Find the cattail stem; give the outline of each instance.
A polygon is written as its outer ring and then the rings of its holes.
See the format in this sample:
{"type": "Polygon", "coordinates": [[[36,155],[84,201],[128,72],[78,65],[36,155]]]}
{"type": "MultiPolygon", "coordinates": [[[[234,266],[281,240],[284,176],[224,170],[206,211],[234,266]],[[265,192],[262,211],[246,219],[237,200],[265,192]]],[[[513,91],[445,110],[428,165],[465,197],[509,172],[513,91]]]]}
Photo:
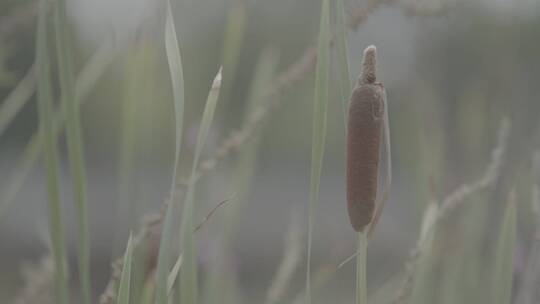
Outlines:
{"type": "Polygon", "coordinates": [[[358,247],[356,257],[356,304],[367,304],[367,285],[366,274],[367,258],[367,254],[368,232],[358,232],[358,247]]]}

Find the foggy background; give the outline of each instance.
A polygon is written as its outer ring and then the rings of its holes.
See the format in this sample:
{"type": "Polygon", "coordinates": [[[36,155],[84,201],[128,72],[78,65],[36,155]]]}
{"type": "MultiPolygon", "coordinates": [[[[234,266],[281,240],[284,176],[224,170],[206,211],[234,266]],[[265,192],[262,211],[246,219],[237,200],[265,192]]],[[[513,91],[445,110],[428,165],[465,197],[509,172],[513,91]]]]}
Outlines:
{"type": "MultiPolygon", "coordinates": [[[[533,0],[495,0],[473,1],[447,0],[402,0],[379,5],[357,29],[348,33],[351,78],[357,78],[363,49],[372,43],[378,47],[378,78],[387,88],[392,144],[394,180],[389,201],[370,244],[368,272],[369,291],[375,291],[402,268],[403,263],[418,238],[422,213],[431,198],[441,199],[458,186],[481,177],[490,160],[502,117],[508,117],[513,125],[500,179],[494,190],[474,198],[489,203],[486,214],[467,219],[451,218],[447,230],[447,255],[459,256],[461,245],[458,235],[468,235],[467,221],[480,221],[487,227],[479,238],[486,247],[492,242],[509,189],[517,188],[521,219],[518,232],[517,269],[531,241],[534,229],[530,201],[531,154],[540,148],[540,2],[533,0]]],[[[81,70],[94,52],[107,43],[111,46],[105,51],[112,60],[81,108],[88,177],[88,198],[92,247],[93,292],[100,295],[108,279],[111,258],[121,255],[130,230],[136,231],[143,215],[159,211],[170,186],[174,144],[171,88],[163,41],[163,10],[161,1],[141,0],[67,0],[70,19],[75,30],[77,72],[81,70]],[[124,205],[119,204],[119,147],[127,103],[132,109],[132,161],[124,187],[129,190],[124,205]]],[[[204,156],[209,156],[230,131],[241,126],[249,85],[257,62],[263,49],[272,48],[279,56],[278,74],[298,59],[306,48],[316,43],[320,13],[320,1],[301,0],[247,1],[172,1],[186,81],[186,108],[180,176],[188,177],[198,125],[208,90],[220,64],[227,15],[237,6],[245,7],[247,20],[234,80],[223,78],[232,85],[228,99],[220,101],[204,156]]],[[[281,95],[281,106],[273,113],[262,131],[258,160],[248,199],[237,220],[230,263],[245,299],[261,298],[271,281],[282,255],[285,237],[292,218],[302,226],[302,251],[305,247],[311,154],[313,86],[315,80],[312,73],[281,95]]],[[[339,263],[356,250],[356,236],[348,221],[345,196],[345,134],[342,107],[338,89],[335,53],[333,50],[326,148],[314,234],[314,269],[339,263]]],[[[42,164],[33,169],[21,190],[0,219],[0,298],[11,299],[21,282],[20,269],[23,263],[36,260],[48,252],[47,202],[42,164]]],[[[0,101],[6,97],[34,62],[36,1],[0,0],[0,101]]],[[[0,137],[0,202],[4,196],[23,150],[37,126],[35,95],[0,137]]],[[[218,203],[234,195],[235,152],[201,180],[197,187],[196,223],[218,203]]],[[[77,228],[64,140],[60,140],[62,163],[62,200],[70,263],[75,265],[77,228]]],[[[353,265],[340,269],[320,298],[344,304],[354,297],[353,265]]],[[[218,254],[214,250],[220,227],[220,208],[197,235],[202,272],[218,254]]],[[[303,257],[290,292],[293,296],[303,287],[305,262],[303,257]]],[[[345,3],[347,12],[366,5],[366,1],[352,0],[345,3]]],[[[466,207],[455,214],[468,216],[466,207]]],[[[72,275],[72,284],[76,286],[76,275],[72,275]]]]}

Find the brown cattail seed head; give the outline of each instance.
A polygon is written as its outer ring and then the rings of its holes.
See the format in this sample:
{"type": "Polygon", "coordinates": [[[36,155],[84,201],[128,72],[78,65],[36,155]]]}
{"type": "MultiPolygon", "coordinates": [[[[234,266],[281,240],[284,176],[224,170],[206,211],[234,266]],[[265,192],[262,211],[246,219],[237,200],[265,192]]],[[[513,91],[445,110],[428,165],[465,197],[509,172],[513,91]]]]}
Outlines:
{"type": "Polygon", "coordinates": [[[370,46],[364,51],[363,70],[358,83],[353,91],[348,110],[347,141],[347,200],[349,217],[353,228],[357,231],[362,231],[372,220],[374,212],[378,186],[378,172],[382,132],[384,125],[384,109],[386,95],[384,88],[380,83],[376,83],[376,50],[374,46],[370,46]]]}

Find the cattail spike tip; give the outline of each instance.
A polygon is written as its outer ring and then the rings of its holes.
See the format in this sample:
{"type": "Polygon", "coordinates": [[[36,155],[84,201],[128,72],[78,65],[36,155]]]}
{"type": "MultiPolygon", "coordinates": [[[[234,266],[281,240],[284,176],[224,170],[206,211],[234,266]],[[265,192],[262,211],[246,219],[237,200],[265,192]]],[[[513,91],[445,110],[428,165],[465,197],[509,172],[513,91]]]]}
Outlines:
{"type": "Polygon", "coordinates": [[[363,54],[362,71],[361,75],[359,80],[360,84],[373,84],[376,80],[376,67],[377,51],[375,45],[370,45],[365,49],[363,54]]]}

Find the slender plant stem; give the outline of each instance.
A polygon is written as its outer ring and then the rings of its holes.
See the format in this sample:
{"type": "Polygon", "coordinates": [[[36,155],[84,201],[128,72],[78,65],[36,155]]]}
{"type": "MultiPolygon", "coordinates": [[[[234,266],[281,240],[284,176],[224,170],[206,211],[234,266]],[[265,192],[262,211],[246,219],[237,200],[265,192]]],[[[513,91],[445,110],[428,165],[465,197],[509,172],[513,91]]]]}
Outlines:
{"type": "Polygon", "coordinates": [[[65,242],[64,230],[62,220],[62,209],[60,203],[59,160],[56,140],[53,134],[51,115],[51,93],[50,72],[47,35],[47,0],[41,0],[39,3],[39,11],[36,43],[37,47],[36,54],[36,63],[39,79],[37,90],[37,94],[39,121],[39,131],[43,139],[44,147],[44,159],[46,171],[46,181],[48,197],[49,229],[51,240],[52,250],[55,262],[56,303],[61,304],[69,304],[69,292],[67,279],[65,242]]]}
{"type": "Polygon", "coordinates": [[[68,152],[71,173],[73,180],[74,199],[77,209],[78,231],[78,247],[79,255],[78,259],[80,286],[82,294],[83,304],[91,304],[90,255],[90,242],[87,205],[86,176],[86,172],[84,150],[80,118],[79,102],[76,98],[73,68],[73,62],[72,47],[69,42],[70,29],[67,21],[65,0],[58,0],[55,4],[55,23],[56,45],[57,53],[62,105],[66,112],[66,128],[68,152]]]}
{"type": "Polygon", "coordinates": [[[308,244],[307,253],[306,294],[306,303],[311,304],[311,265],[313,230],[316,207],[319,201],[319,197],[321,176],[324,157],[327,128],[328,95],[329,73],[330,18],[330,1],[323,0],[321,6],[321,10],[319,38],[316,57],[317,61],[316,66],[313,108],[312,151],[310,185],[309,210],[308,217],[308,244]]]}
{"type": "Polygon", "coordinates": [[[358,232],[358,251],[356,257],[356,304],[367,304],[367,284],[366,275],[367,253],[367,245],[368,241],[367,232],[358,232]]]}
{"type": "Polygon", "coordinates": [[[311,304],[311,254],[312,242],[313,220],[313,208],[311,204],[309,206],[308,229],[307,254],[307,258],[306,281],[306,293],[305,297],[306,301],[305,303],[307,304],[311,304]]]}

